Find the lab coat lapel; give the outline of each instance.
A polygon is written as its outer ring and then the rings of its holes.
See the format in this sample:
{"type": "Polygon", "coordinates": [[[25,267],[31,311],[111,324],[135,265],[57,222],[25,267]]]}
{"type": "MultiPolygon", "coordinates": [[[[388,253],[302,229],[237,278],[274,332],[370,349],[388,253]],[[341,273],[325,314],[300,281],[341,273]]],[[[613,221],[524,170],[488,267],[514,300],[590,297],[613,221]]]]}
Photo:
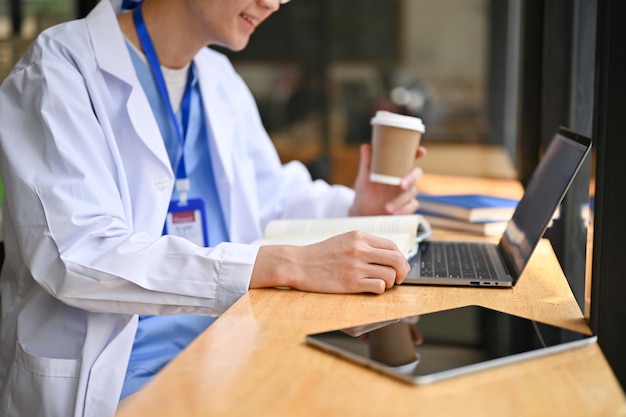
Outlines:
{"type": "MultiPolygon", "coordinates": [[[[101,70],[120,80],[119,88],[125,90],[125,94],[118,95],[127,97],[127,109],[130,120],[135,131],[147,148],[151,150],[166,167],[171,171],[171,166],[160,130],[152,112],[150,105],[138,79],[133,65],[129,55],[124,53],[127,49],[123,36],[119,28],[116,17],[109,5],[104,2],[100,2],[87,17],[86,21],[90,32],[98,65],[101,70]]],[[[107,88],[111,89],[115,88],[112,83],[108,83],[107,88]]],[[[119,122],[124,123],[123,117],[119,122]]]]}
{"type": "Polygon", "coordinates": [[[220,89],[231,87],[222,83],[219,78],[212,77],[212,72],[207,63],[204,59],[197,59],[200,86],[209,129],[212,131],[213,143],[209,144],[211,151],[216,153],[212,158],[218,192],[220,196],[222,210],[228,229],[231,241],[248,243],[259,236],[259,226],[254,220],[258,215],[258,208],[255,204],[257,193],[255,187],[254,172],[239,162],[246,160],[242,155],[234,154],[237,150],[232,147],[237,128],[235,115],[238,110],[231,101],[223,100],[222,97],[229,96],[220,89]]]}
{"type": "Polygon", "coordinates": [[[219,99],[220,95],[218,89],[221,88],[220,83],[214,78],[210,76],[210,69],[204,67],[198,62],[200,66],[199,75],[200,86],[209,128],[210,128],[213,136],[216,140],[212,149],[216,149],[222,165],[223,172],[226,177],[227,183],[232,184],[234,177],[234,171],[232,153],[232,140],[221,140],[221,138],[231,138],[234,136],[235,124],[235,119],[232,112],[235,111],[228,103],[219,99]]]}

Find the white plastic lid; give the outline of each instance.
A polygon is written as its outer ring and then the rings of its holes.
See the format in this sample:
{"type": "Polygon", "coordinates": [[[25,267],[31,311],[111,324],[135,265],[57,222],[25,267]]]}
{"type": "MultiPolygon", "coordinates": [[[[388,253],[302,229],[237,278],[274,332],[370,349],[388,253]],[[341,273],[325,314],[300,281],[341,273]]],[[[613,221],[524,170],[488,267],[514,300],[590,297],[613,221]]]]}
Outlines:
{"type": "Polygon", "coordinates": [[[375,125],[375,124],[395,127],[419,131],[423,133],[425,132],[425,126],[420,118],[416,117],[399,114],[381,110],[376,112],[375,116],[371,120],[370,124],[375,125]]]}

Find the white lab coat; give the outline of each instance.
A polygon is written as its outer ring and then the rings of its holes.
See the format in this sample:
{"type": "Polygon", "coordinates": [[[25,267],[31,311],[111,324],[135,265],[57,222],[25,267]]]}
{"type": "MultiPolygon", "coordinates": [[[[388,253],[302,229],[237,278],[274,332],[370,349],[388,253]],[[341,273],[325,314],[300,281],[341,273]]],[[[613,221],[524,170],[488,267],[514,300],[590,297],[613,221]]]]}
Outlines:
{"type": "Polygon", "coordinates": [[[215,140],[210,143],[219,196],[232,242],[205,249],[178,237],[160,236],[175,180],[160,132],[136,75],[116,20],[120,0],[103,0],[87,18],[51,28],[41,35],[0,88],[0,165],[5,186],[4,229],[6,260],[1,274],[2,324],[0,367],[1,394],[0,415],[16,417],[59,416],[107,417],[116,409],[137,324],[137,314],[174,314],[183,313],[219,315],[247,291],[257,249],[245,243],[260,237],[267,220],[278,217],[314,217],[346,215],[353,198],[353,190],[312,181],[301,163],[281,165],[271,142],[263,128],[252,95],[224,56],[206,48],[195,58],[208,120],[215,140]]]}

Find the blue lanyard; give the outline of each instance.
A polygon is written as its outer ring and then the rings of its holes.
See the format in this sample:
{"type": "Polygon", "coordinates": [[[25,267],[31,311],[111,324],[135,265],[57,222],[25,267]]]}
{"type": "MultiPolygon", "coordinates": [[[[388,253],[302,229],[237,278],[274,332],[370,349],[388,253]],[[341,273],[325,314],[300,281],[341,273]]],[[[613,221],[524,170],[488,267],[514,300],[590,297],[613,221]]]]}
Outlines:
{"type": "Polygon", "coordinates": [[[130,10],[135,8],[138,4],[142,2],[142,0],[123,0],[122,4],[122,8],[125,9],[130,10]]]}
{"type": "Polygon", "coordinates": [[[176,186],[182,204],[186,204],[189,187],[189,182],[187,175],[184,158],[184,145],[189,122],[189,118],[191,102],[192,65],[190,65],[190,72],[188,75],[187,82],[181,104],[182,122],[182,126],[179,125],[172,106],[165,81],[156,52],[145,24],[141,10],[141,2],[133,11],[133,18],[137,34],[142,47],[162,98],[166,106],[179,143],[181,147],[181,155],[179,163],[176,169],[176,186]]]}

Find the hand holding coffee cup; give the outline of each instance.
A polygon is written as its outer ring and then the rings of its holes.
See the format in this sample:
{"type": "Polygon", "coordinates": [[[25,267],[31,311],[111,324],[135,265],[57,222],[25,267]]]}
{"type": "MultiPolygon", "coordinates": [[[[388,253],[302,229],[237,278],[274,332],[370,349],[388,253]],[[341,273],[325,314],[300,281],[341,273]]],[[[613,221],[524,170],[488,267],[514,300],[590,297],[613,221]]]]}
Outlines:
{"type": "Polygon", "coordinates": [[[416,155],[425,127],[421,119],[417,117],[403,115],[385,111],[377,111],[375,115],[371,120],[372,130],[372,153],[370,181],[392,185],[399,185],[404,177],[413,169],[416,155]]]}

